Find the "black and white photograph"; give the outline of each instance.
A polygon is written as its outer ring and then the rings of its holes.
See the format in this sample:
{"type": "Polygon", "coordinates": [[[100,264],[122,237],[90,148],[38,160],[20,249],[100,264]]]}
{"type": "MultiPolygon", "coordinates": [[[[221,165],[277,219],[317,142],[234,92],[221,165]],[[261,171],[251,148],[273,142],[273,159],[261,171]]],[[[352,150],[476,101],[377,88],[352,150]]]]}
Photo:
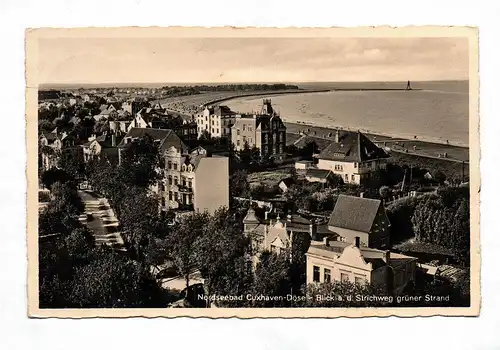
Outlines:
{"type": "Polygon", "coordinates": [[[477,29],[416,27],[394,29],[360,28],[338,29],[124,28],[36,29],[26,31],[27,90],[29,314],[34,317],[113,316],[298,317],[456,315],[479,314],[479,133],[477,65],[477,29]]]}

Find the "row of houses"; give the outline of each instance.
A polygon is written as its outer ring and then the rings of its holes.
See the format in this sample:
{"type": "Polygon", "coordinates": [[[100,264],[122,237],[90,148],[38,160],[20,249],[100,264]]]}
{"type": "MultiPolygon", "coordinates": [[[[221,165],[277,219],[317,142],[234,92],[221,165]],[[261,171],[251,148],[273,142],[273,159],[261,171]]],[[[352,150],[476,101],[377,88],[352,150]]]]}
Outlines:
{"type": "Polygon", "coordinates": [[[286,156],[286,128],[280,116],[274,109],[270,99],[264,99],[260,112],[251,114],[239,114],[231,110],[226,106],[207,106],[201,113],[196,116],[197,133],[199,137],[205,133],[212,137],[229,139],[236,151],[241,151],[247,146],[251,148],[255,147],[259,149],[261,156],[266,157],[272,157],[277,160],[283,160],[286,156]]]}
{"type": "Polygon", "coordinates": [[[318,283],[338,281],[349,281],[353,283],[374,283],[389,292],[398,294],[414,282],[417,265],[417,258],[391,252],[390,247],[390,223],[382,203],[378,200],[352,196],[340,195],[328,221],[321,223],[294,214],[282,219],[278,216],[273,218],[271,212],[266,212],[264,218],[258,216],[251,207],[243,221],[245,234],[252,240],[254,264],[258,261],[260,252],[267,251],[282,253],[292,246],[295,235],[309,235],[311,243],[306,255],[306,283],[318,283]]]}

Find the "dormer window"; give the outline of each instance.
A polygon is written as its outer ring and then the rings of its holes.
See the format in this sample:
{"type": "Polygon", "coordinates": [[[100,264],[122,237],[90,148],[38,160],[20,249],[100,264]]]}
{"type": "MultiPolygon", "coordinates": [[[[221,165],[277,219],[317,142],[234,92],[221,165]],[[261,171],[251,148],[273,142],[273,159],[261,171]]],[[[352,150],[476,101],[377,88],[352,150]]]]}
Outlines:
{"type": "Polygon", "coordinates": [[[182,170],[183,172],[186,171],[186,166],[184,163],[182,166],[182,170]]]}

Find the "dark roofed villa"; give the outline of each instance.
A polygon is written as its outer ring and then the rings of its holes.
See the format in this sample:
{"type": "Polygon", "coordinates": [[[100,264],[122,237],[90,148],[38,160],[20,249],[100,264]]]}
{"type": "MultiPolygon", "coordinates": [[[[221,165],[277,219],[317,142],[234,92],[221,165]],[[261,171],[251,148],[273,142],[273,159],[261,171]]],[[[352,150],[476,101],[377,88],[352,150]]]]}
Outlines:
{"type": "Polygon", "coordinates": [[[360,132],[343,131],[337,130],[335,134],[335,140],[322,150],[318,157],[318,162],[317,166],[319,169],[330,170],[335,174],[340,175],[345,183],[361,184],[370,178],[372,172],[385,168],[385,159],[389,157],[382,149],[378,147],[360,132]]]}
{"type": "Polygon", "coordinates": [[[360,237],[361,245],[373,248],[388,248],[390,243],[389,234],[390,223],[385,211],[383,204],[380,200],[357,197],[353,196],[339,195],[335,206],[328,222],[328,228],[339,235],[346,242],[353,242],[356,237],[360,237]]]}

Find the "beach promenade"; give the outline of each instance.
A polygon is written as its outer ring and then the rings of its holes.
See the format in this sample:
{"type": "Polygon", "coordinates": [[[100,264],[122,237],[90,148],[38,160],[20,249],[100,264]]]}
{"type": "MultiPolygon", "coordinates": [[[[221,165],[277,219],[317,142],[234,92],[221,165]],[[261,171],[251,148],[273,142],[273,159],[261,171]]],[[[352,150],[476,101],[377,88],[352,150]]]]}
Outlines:
{"type": "MultiPolygon", "coordinates": [[[[431,142],[420,140],[417,136],[414,140],[374,134],[361,130],[369,139],[380,147],[390,151],[423,157],[458,162],[469,163],[469,148],[454,145],[431,142]]],[[[287,133],[294,134],[306,133],[311,136],[326,139],[334,139],[334,133],[336,129],[297,123],[285,122],[287,129],[287,133]]]]}

